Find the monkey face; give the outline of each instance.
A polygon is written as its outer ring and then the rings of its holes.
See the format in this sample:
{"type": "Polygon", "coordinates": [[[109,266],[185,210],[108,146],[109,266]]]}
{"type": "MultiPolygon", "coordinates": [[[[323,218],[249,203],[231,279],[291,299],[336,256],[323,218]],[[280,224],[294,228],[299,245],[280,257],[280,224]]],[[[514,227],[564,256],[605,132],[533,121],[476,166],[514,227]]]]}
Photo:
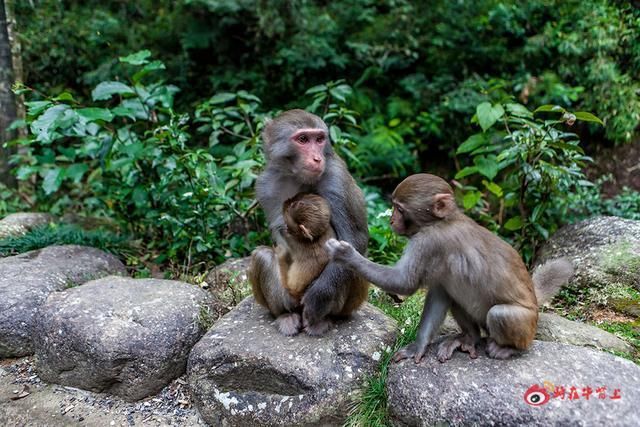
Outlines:
{"type": "Polygon", "coordinates": [[[405,209],[401,202],[393,201],[393,210],[392,215],[390,221],[390,225],[393,231],[399,235],[406,235],[407,231],[407,227],[405,215],[405,209]]]}
{"type": "Polygon", "coordinates": [[[302,110],[291,110],[284,113],[267,123],[263,132],[263,138],[265,142],[265,152],[271,164],[284,174],[294,177],[298,182],[309,185],[313,185],[321,179],[325,172],[327,158],[331,156],[332,152],[326,124],[317,116],[302,110]]]}

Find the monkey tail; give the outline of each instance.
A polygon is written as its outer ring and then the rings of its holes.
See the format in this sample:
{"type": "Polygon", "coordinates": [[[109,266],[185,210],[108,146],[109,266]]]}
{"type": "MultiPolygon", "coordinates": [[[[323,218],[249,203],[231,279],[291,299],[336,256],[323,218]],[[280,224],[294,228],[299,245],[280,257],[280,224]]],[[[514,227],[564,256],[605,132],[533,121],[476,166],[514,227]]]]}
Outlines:
{"type": "Polygon", "coordinates": [[[537,300],[539,306],[551,299],[559,290],[563,285],[567,283],[574,273],[574,266],[567,258],[560,258],[555,260],[545,262],[534,271],[532,276],[537,300]]]}

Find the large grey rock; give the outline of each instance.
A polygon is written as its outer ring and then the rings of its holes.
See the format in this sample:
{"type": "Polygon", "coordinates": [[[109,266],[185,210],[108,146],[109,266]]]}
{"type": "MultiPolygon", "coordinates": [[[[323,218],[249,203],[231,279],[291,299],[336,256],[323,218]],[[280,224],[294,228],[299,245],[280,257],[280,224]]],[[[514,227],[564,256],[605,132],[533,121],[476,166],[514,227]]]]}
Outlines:
{"type": "Polygon", "coordinates": [[[83,283],[91,279],[111,274],[126,274],[126,268],[116,257],[94,248],[71,245],[53,246],[15,256],[0,259],[0,358],[27,355],[33,352],[31,334],[34,314],[51,292],[63,290],[67,287],[83,283]]]}
{"type": "Polygon", "coordinates": [[[548,426],[640,426],[640,414],[637,405],[640,400],[640,367],[627,360],[603,352],[562,344],[535,341],[530,350],[513,359],[501,361],[488,358],[483,352],[477,359],[470,359],[467,354],[456,353],[450,361],[443,363],[436,361],[435,346],[431,346],[423,362],[417,365],[412,360],[390,365],[387,383],[388,407],[393,424],[401,426],[461,425],[548,426]],[[551,397],[549,401],[540,407],[534,407],[525,402],[524,395],[534,384],[542,387],[545,381],[565,387],[565,399],[551,397]],[[568,400],[571,386],[577,387],[579,399],[568,400]],[[588,401],[582,394],[583,387],[590,387],[594,393],[588,401]],[[596,390],[600,387],[606,387],[606,399],[600,399],[596,390]],[[616,389],[620,389],[621,398],[617,400],[610,399],[616,389]]]}
{"type": "MultiPolygon", "coordinates": [[[[584,347],[592,347],[600,350],[615,351],[625,353],[632,353],[634,349],[630,344],[608,332],[591,325],[569,320],[554,313],[540,313],[538,323],[535,339],[542,341],[556,342],[574,345],[584,347]]],[[[451,335],[460,333],[460,329],[452,316],[447,316],[439,331],[439,335],[451,335]]]]}
{"type": "Polygon", "coordinates": [[[136,400],[155,393],[172,380],[184,372],[189,351],[205,331],[202,315],[208,308],[210,296],[200,288],[182,282],[153,279],[134,279],[111,276],[87,283],[82,286],[50,295],[36,316],[34,338],[36,369],[44,381],[118,395],[127,400],[136,400]]]}
{"type": "Polygon", "coordinates": [[[576,273],[570,282],[574,285],[580,287],[590,287],[603,285],[616,284],[633,286],[640,291],[640,221],[630,220],[614,217],[596,217],[560,228],[541,249],[535,264],[539,264],[549,259],[565,256],[572,260],[576,268],[576,273]]]}
{"type": "Polygon", "coordinates": [[[12,236],[18,236],[27,232],[35,227],[47,225],[55,220],[53,216],[47,213],[15,213],[5,216],[0,222],[0,239],[12,236]]]}
{"type": "Polygon", "coordinates": [[[592,347],[596,349],[621,352],[626,353],[632,353],[634,349],[630,344],[608,332],[590,325],[566,319],[554,313],[540,313],[536,335],[536,339],[543,341],[557,342],[584,347],[592,347]]]}
{"type": "Polygon", "coordinates": [[[338,323],[323,337],[312,337],[302,334],[292,337],[286,337],[279,334],[269,313],[249,297],[219,321],[194,348],[189,358],[188,377],[196,406],[205,420],[213,425],[237,426],[272,425],[341,425],[347,414],[351,396],[362,386],[366,377],[376,372],[383,354],[394,342],[397,328],[395,322],[367,303],[349,319],[338,323]]]}

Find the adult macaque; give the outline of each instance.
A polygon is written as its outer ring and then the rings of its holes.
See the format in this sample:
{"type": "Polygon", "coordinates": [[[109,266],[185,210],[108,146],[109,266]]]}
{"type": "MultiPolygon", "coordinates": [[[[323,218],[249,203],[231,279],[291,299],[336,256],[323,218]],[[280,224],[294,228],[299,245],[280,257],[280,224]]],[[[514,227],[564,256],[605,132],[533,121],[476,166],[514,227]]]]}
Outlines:
{"type": "MultiPolygon", "coordinates": [[[[337,238],[349,242],[359,253],[365,253],[368,241],[366,210],[363,194],[347,170],[343,161],[336,156],[331,146],[327,126],[319,117],[302,110],[291,110],[283,113],[267,124],[263,132],[264,148],[267,162],[266,168],[257,180],[256,189],[257,199],[265,211],[276,247],[286,244],[284,237],[285,225],[282,210],[284,201],[301,192],[310,192],[320,195],[328,202],[331,212],[331,225],[337,238]]],[[[305,291],[299,304],[280,283],[279,264],[274,248],[262,247],[254,251],[249,273],[256,301],[267,307],[276,318],[277,326],[283,334],[292,335],[304,328],[309,335],[322,335],[328,328],[330,315],[342,316],[350,314],[366,299],[368,284],[344,266],[330,262],[305,291]]]]}
{"type": "Polygon", "coordinates": [[[329,256],[324,245],[328,239],[336,237],[330,225],[331,212],[326,200],[320,196],[308,193],[301,193],[284,202],[283,215],[287,230],[282,234],[287,246],[279,245],[276,249],[280,270],[281,283],[293,298],[299,302],[309,284],[318,277],[329,261],[329,256]]]}
{"type": "Polygon", "coordinates": [[[446,339],[438,346],[437,357],[441,362],[450,359],[456,349],[469,353],[472,358],[478,357],[476,347],[480,340],[480,327],[488,332],[487,353],[491,358],[504,359],[530,346],[536,332],[539,304],[551,297],[573,275],[573,267],[568,261],[561,259],[544,264],[530,277],[518,253],[508,244],[463,214],[457,207],[451,187],[442,178],[427,174],[417,174],[409,177],[399,184],[392,195],[393,211],[390,225],[395,232],[410,238],[402,257],[394,267],[382,266],[369,261],[354,250],[349,243],[330,239],[326,245],[332,258],[345,264],[385,291],[402,295],[412,295],[420,286],[429,288],[420,322],[416,341],[394,354],[394,361],[412,357],[417,364],[424,355],[427,347],[442,323],[449,308],[462,331],[461,335],[446,339]]]}

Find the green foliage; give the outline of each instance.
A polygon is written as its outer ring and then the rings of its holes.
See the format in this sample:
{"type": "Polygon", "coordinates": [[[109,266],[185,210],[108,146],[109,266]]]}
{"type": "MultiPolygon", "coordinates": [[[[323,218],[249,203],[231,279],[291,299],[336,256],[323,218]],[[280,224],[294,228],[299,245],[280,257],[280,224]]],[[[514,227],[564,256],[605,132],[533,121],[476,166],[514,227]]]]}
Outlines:
{"type": "Polygon", "coordinates": [[[79,204],[89,213],[113,216],[137,235],[152,237],[146,247],[164,252],[157,261],[212,255],[219,260],[226,256],[246,253],[264,233],[257,228],[258,218],[250,207],[252,186],[262,162],[258,140],[263,115],[258,112],[260,100],[245,92],[217,95],[196,108],[197,131],[207,137],[204,147],[192,142],[189,115],[174,112],[173,99],[179,88],[150,77],[151,73],[164,68],[161,62],[150,60],[150,52],[143,51],[119,59],[130,68],[129,82],[115,81],[100,82],[92,91],[93,103],[84,106],[67,92],[41,101],[26,102],[30,137],[18,143],[23,147],[15,162],[21,165],[16,172],[19,180],[36,182],[35,192],[39,205],[54,212],[60,212],[79,204]],[[244,236],[229,232],[230,228],[241,232],[244,236]]]}
{"type": "Polygon", "coordinates": [[[354,401],[354,405],[345,425],[350,426],[390,426],[387,410],[387,401],[386,382],[391,358],[396,351],[414,341],[415,341],[418,325],[424,304],[424,293],[418,293],[410,297],[401,305],[391,302],[389,297],[377,289],[373,289],[370,301],[388,315],[395,319],[400,326],[400,332],[393,347],[386,351],[382,356],[378,373],[367,379],[367,384],[362,392],[354,401]]]}
{"type": "Polygon", "coordinates": [[[570,208],[568,222],[575,222],[592,216],[603,215],[615,216],[629,219],[640,220],[640,192],[632,190],[626,187],[618,194],[611,198],[603,198],[601,194],[601,185],[610,177],[602,177],[596,181],[594,186],[578,187],[576,192],[568,195],[570,208]]]}
{"type": "Polygon", "coordinates": [[[559,106],[545,105],[532,112],[522,105],[503,97],[503,102],[484,102],[478,105],[472,121],[482,127],[482,132],[472,135],[457,148],[457,155],[469,156],[469,164],[456,174],[456,179],[463,179],[469,183],[461,187],[462,205],[488,227],[514,242],[527,261],[531,260],[539,243],[547,239],[561,223],[567,209],[566,194],[575,188],[593,185],[584,178],[581,168],[585,161],[590,161],[581,148],[576,134],[565,131],[564,127],[573,125],[576,121],[594,122],[601,123],[598,118],[589,113],[581,112],[572,113],[559,106]]]}
{"type": "Polygon", "coordinates": [[[389,202],[384,200],[378,191],[370,187],[365,187],[365,199],[367,203],[368,217],[368,224],[370,236],[368,251],[368,257],[377,263],[386,264],[394,264],[399,258],[407,241],[406,238],[399,236],[392,231],[389,224],[391,214],[391,210],[389,202]]]}
{"type": "Polygon", "coordinates": [[[0,257],[16,255],[29,251],[43,248],[52,245],[64,245],[68,244],[81,245],[95,247],[119,256],[131,254],[132,250],[127,237],[115,234],[111,232],[103,230],[94,230],[88,231],[74,225],[65,224],[59,225],[54,224],[36,228],[23,235],[8,237],[0,240],[0,257]]]}

